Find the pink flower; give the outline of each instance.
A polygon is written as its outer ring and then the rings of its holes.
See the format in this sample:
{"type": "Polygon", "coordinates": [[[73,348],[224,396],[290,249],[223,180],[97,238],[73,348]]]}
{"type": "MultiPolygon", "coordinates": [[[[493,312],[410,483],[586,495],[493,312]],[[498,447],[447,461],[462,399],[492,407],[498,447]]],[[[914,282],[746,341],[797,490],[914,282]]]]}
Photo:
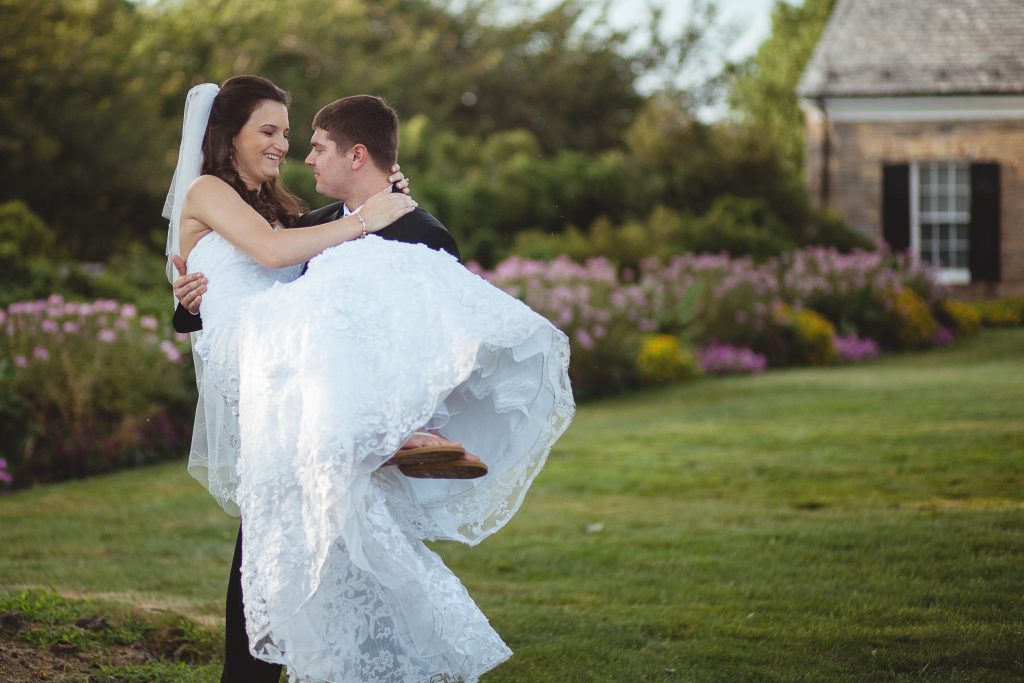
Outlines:
{"type": "Polygon", "coordinates": [[[117,337],[117,333],[113,330],[107,329],[101,329],[97,336],[98,340],[105,343],[111,343],[115,341],[117,337]]]}
{"type": "Polygon", "coordinates": [[[152,331],[157,329],[158,325],[158,321],[155,317],[150,315],[146,315],[139,319],[139,326],[143,329],[152,331]]]}
{"type": "Polygon", "coordinates": [[[577,331],[575,336],[577,341],[583,348],[588,349],[593,348],[594,344],[593,340],[587,331],[582,329],[577,331]]]}
{"type": "Polygon", "coordinates": [[[56,321],[50,319],[46,319],[41,324],[41,328],[44,332],[51,333],[58,331],[59,327],[56,321]]]}
{"type": "Polygon", "coordinates": [[[66,321],[62,327],[65,332],[69,333],[73,333],[77,332],[79,328],[78,324],[71,321],[66,321]]]}
{"type": "Polygon", "coordinates": [[[166,340],[161,343],[159,348],[172,363],[178,363],[181,359],[181,354],[175,345],[170,341],[166,340]]]}
{"type": "Polygon", "coordinates": [[[122,317],[133,318],[137,316],[138,311],[136,306],[132,304],[123,304],[120,309],[120,314],[122,317]]]}
{"type": "Polygon", "coordinates": [[[24,356],[20,355],[16,355],[13,359],[14,365],[18,367],[26,367],[28,364],[28,360],[24,356]]]}
{"type": "Polygon", "coordinates": [[[175,339],[180,342],[184,342],[189,341],[190,337],[189,333],[175,333],[175,339]]]}
{"type": "Polygon", "coordinates": [[[32,354],[33,358],[39,360],[45,360],[49,359],[50,355],[49,349],[40,346],[34,348],[32,354]]]}

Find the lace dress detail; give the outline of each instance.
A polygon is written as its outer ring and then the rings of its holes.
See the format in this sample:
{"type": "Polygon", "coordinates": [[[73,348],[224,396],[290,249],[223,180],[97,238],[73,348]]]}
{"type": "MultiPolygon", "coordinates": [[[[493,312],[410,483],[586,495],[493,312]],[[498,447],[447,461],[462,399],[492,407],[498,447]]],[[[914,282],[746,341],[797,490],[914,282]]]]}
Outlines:
{"type": "MultiPolygon", "coordinates": [[[[291,284],[269,288],[241,299],[236,334],[240,450],[236,499],[243,519],[242,579],[247,630],[254,656],[286,665],[291,680],[306,683],[365,681],[396,683],[443,680],[472,681],[512,655],[456,577],[422,541],[447,538],[474,545],[499,529],[514,515],[554,444],[573,418],[574,406],[568,379],[568,341],[562,333],[523,304],[469,272],[448,254],[372,236],[328,250],[311,262],[308,273],[291,284]],[[405,478],[394,467],[380,467],[414,431],[428,424],[485,458],[490,474],[477,480],[422,480],[405,478]]],[[[231,337],[226,333],[205,343],[218,344],[231,337]]],[[[211,363],[206,374],[229,371],[211,363]]],[[[206,359],[219,354],[200,345],[206,359]]]]}
{"type": "Polygon", "coordinates": [[[202,272],[210,278],[200,306],[205,329],[192,335],[199,396],[188,466],[189,473],[207,488],[226,512],[239,516],[235,493],[237,486],[237,462],[240,446],[238,427],[238,411],[239,389],[237,320],[242,299],[278,284],[293,281],[301,272],[301,265],[278,269],[265,269],[214,231],[200,238],[189,256],[188,265],[191,272],[202,272]]]}

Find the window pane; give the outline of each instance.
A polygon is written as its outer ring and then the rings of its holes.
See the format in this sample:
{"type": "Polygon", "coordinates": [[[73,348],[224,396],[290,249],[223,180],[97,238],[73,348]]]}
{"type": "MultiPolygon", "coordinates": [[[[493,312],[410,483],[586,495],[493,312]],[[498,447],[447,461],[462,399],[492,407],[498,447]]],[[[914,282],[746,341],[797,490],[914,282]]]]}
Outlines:
{"type": "Polygon", "coordinates": [[[947,185],[949,181],[949,166],[946,164],[939,164],[935,169],[935,179],[937,184],[941,187],[943,187],[947,185]]]}
{"type": "Polygon", "coordinates": [[[961,186],[969,187],[969,170],[967,164],[957,164],[956,169],[956,183],[961,186]]]}
{"type": "Polygon", "coordinates": [[[931,184],[931,164],[921,164],[919,167],[919,183],[923,191],[931,184]]]}
{"type": "Polygon", "coordinates": [[[962,193],[958,193],[955,198],[955,211],[959,213],[965,213],[969,211],[969,199],[967,195],[962,193]]]}

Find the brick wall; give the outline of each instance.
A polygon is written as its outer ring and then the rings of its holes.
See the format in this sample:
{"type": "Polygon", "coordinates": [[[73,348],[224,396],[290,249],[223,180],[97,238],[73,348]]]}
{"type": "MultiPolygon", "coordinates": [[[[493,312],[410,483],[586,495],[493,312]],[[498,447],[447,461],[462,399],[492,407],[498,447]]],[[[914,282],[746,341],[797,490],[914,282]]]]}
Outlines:
{"type": "MultiPolygon", "coordinates": [[[[882,165],[888,163],[952,160],[998,162],[1001,168],[1001,282],[992,288],[977,284],[961,288],[961,293],[968,296],[1024,294],[1024,120],[986,122],[866,123],[828,123],[831,143],[829,154],[829,204],[836,208],[857,231],[873,239],[882,239],[882,165]]],[[[807,111],[806,175],[811,197],[820,198],[823,152],[821,143],[826,124],[819,113],[807,111]]]]}

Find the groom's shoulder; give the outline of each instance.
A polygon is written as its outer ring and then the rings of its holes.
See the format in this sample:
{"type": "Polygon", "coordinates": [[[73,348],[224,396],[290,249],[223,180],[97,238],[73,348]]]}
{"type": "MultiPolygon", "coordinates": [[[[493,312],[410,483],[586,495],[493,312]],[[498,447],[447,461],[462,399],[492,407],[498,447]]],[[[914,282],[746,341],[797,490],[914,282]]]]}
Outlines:
{"type": "Polygon", "coordinates": [[[382,237],[399,241],[423,244],[433,249],[445,251],[460,259],[460,254],[455,240],[440,221],[422,207],[418,207],[411,212],[399,218],[391,225],[386,227],[378,233],[382,237]]]}
{"type": "Polygon", "coordinates": [[[298,220],[297,227],[306,227],[319,224],[327,221],[336,214],[342,203],[339,201],[320,208],[311,210],[302,215],[298,220]]]}
{"type": "Polygon", "coordinates": [[[429,230],[442,230],[447,232],[446,228],[437,218],[421,207],[416,207],[413,211],[399,218],[396,222],[411,227],[416,227],[429,230]]]}

